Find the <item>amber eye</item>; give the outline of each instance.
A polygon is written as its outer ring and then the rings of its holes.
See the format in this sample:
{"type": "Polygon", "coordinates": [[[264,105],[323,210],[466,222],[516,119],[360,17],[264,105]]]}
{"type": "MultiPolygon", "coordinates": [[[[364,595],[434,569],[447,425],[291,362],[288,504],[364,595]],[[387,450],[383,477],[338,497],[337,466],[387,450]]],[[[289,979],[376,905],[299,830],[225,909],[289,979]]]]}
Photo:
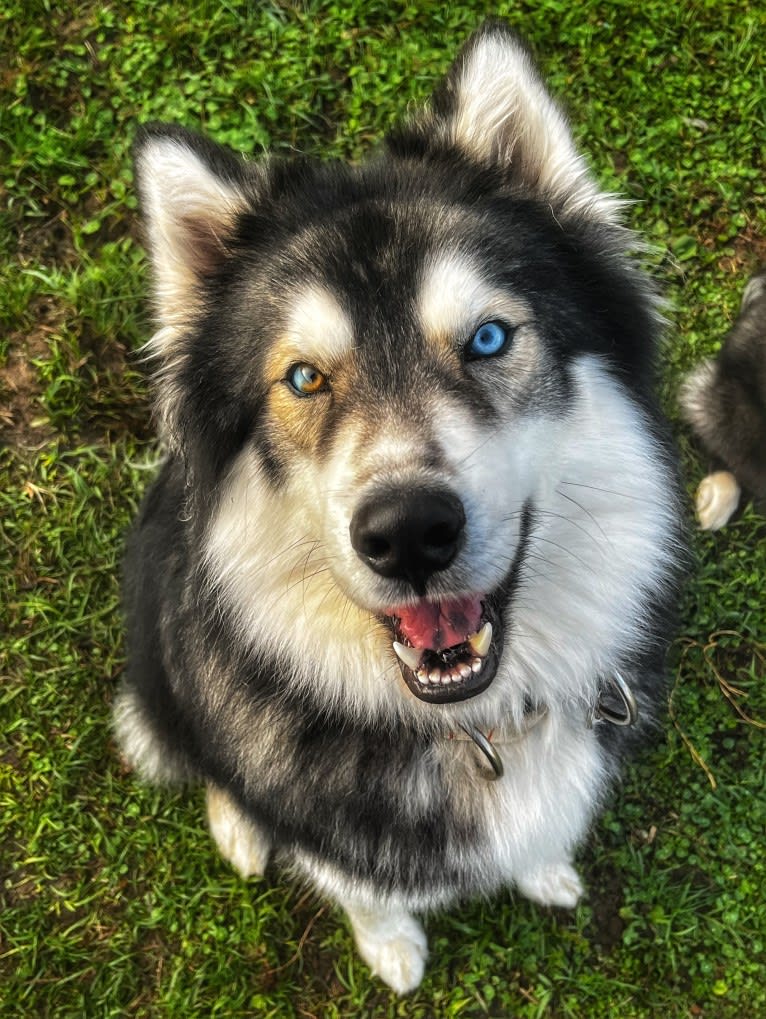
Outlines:
{"type": "Polygon", "coordinates": [[[320,371],[310,364],[302,363],[294,366],[288,373],[287,382],[296,393],[302,396],[309,396],[319,392],[327,387],[327,379],[320,371]]]}

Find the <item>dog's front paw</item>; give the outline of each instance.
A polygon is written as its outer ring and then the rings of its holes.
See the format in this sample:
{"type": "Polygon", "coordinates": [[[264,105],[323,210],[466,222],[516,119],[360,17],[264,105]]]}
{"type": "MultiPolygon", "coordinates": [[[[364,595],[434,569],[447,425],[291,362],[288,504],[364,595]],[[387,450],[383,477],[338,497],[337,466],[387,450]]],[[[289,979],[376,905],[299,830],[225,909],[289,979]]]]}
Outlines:
{"type": "Polygon", "coordinates": [[[243,813],[227,793],[212,784],[207,785],[207,811],[210,830],[221,854],[239,873],[242,877],[259,876],[264,872],[270,852],[270,842],[256,824],[243,813]]]}
{"type": "Polygon", "coordinates": [[[567,862],[558,862],[544,865],[524,875],[517,880],[517,888],[527,898],[544,905],[570,909],[574,908],[584,893],[583,885],[575,869],[567,862]]]}
{"type": "Polygon", "coordinates": [[[702,480],[696,492],[695,503],[696,512],[700,528],[704,530],[718,530],[726,524],[736,510],[739,502],[741,490],[734,476],[729,471],[719,471],[710,474],[702,480]]]}
{"type": "Polygon", "coordinates": [[[378,976],[399,995],[405,994],[418,987],[423,977],[427,952],[427,942],[421,929],[416,936],[399,935],[387,941],[366,946],[365,951],[360,947],[360,952],[368,963],[374,975],[378,976]]]}
{"type": "Polygon", "coordinates": [[[376,914],[370,911],[348,910],[359,952],[372,971],[400,996],[415,989],[421,983],[428,953],[426,936],[420,923],[407,913],[394,913],[376,914]]]}

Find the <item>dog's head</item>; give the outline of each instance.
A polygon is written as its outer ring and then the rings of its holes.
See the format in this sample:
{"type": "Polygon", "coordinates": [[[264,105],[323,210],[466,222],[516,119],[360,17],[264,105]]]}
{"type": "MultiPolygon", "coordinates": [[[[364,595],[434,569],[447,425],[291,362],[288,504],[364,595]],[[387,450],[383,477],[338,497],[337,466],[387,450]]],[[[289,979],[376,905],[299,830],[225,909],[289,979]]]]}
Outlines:
{"type": "MultiPolygon", "coordinates": [[[[491,21],[470,39],[425,111],[391,133],[380,156],[358,168],[301,161],[244,163],[231,153],[185,130],[158,125],[144,130],[137,141],[136,166],[155,279],[159,330],[150,346],[159,363],[158,407],[166,442],[184,461],[209,569],[252,642],[267,648],[293,673],[367,709],[403,699],[399,673],[419,704],[466,702],[520,663],[527,670],[519,703],[557,655],[572,675],[597,667],[631,623],[614,623],[614,613],[632,614],[660,572],[655,507],[636,508],[634,472],[649,474],[654,450],[643,419],[656,318],[651,290],[625,254],[631,238],[617,221],[618,202],[602,193],[575,147],[565,118],[542,84],[525,45],[505,27],[491,21]],[[615,516],[615,485],[628,488],[615,516]]],[[[647,500],[664,504],[660,483],[643,477],[647,500]]]]}

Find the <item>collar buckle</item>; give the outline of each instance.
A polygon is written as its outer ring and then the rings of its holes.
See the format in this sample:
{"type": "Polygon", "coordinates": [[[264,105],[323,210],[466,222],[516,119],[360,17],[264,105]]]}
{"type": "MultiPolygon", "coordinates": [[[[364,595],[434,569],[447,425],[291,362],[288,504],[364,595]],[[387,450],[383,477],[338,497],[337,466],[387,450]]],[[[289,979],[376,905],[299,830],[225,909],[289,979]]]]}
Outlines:
{"type": "Polygon", "coordinates": [[[481,776],[488,781],[495,781],[504,775],[504,766],[501,758],[497,750],[486,736],[479,730],[461,723],[460,727],[473,742],[489,763],[491,770],[481,767],[481,776]]]}
{"type": "Polygon", "coordinates": [[[619,727],[627,727],[636,724],[639,716],[639,709],[635,698],[628,684],[619,671],[615,670],[607,681],[591,714],[590,721],[591,726],[594,721],[604,721],[619,727]]]}

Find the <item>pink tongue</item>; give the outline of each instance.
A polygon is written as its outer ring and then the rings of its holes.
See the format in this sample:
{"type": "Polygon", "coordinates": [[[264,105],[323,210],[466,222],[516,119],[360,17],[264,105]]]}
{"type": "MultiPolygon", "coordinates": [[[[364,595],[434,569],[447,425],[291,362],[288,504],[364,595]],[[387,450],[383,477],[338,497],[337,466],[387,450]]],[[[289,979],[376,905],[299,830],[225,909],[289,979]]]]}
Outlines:
{"type": "Polygon", "coordinates": [[[424,649],[441,650],[461,643],[479,629],[481,616],[481,600],[479,596],[473,595],[438,603],[421,601],[417,605],[393,609],[390,614],[399,618],[401,632],[415,648],[424,649]]]}

